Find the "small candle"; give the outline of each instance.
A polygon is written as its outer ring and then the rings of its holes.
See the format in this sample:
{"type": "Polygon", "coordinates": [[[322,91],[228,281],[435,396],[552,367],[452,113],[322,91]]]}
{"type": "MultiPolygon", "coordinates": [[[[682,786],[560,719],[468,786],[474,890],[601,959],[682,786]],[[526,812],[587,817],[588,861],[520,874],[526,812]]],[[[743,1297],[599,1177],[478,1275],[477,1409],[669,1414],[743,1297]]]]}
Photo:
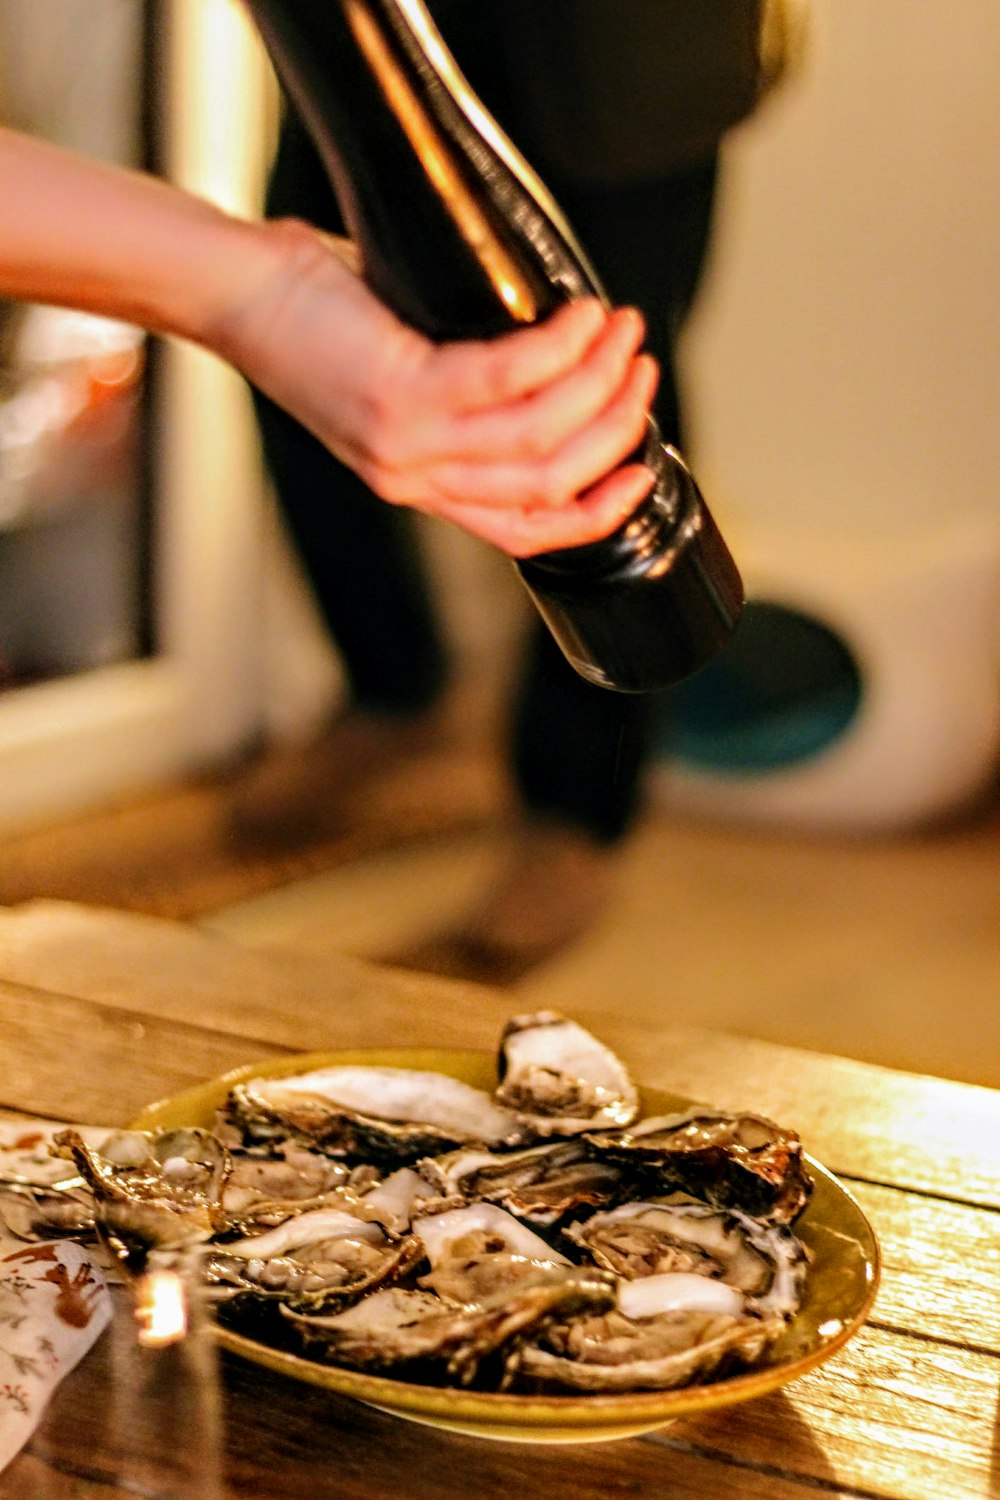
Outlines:
{"type": "Polygon", "coordinates": [[[165,1269],[154,1269],[144,1274],[137,1283],[134,1293],[135,1309],[139,1343],[145,1347],[159,1347],[176,1342],[186,1335],[188,1328],[188,1307],[184,1281],[176,1271],[165,1269]]]}

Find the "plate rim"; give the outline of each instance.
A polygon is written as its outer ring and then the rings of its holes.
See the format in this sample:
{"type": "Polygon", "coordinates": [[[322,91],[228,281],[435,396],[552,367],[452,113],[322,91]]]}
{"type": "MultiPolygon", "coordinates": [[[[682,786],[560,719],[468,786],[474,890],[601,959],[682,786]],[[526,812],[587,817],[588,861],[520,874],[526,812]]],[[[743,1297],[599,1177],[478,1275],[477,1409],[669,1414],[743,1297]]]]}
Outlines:
{"type": "MultiPolygon", "coordinates": [[[[589,1429],[595,1438],[616,1428],[624,1435],[660,1427],[678,1417],[731,1405],[783,1388],[836,1354],[866,1323],[879,1288],[882,1265],[881,1247],[870,1220],[848,1188],[822,1163],[804,1152],[809,1169],[851,1211],[865,1240],[866,1293],[849,1319],[814,1348],[775,1365],[765,1365],[716,1381],[664,1390],[611,1393],[569,1393],[519,1394],[420,1384],[313,1361],[217,1325],[212,1329],[217,1343],[227,1351],[263,1367],[405,1418],[485,1436],[514,1437],[567,1428],[582,1440],[589,1429]]],[[[147,1104],[125,1128],[144,1130],[162,1128],[161,1114],[169,1113],[171,1127],[183,1123],[177,1112],[203,1112],[212,1098],[221,1101],[233,1086],[252,1077],[274,1077],[338,1065],[405,1066],[440,1072],[476,1066],[495,1073],[496,1056],[486,1049],[400,1046],[378,1046],[281,1053],[244,1064],[147,1104]]],[[[698,1101],[664,1088],[638,1083],[641,1096],[659,1098],[678,1108],[698,1101]]]]}

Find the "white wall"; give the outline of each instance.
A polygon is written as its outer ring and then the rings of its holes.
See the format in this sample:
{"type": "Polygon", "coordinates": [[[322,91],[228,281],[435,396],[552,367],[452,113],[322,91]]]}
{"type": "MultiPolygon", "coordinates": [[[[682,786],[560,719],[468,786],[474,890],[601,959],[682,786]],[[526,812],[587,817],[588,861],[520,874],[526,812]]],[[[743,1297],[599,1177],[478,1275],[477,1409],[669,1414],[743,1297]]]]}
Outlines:
{"type": "Polygon", "coordinates": [[[834,522],[899,523],[967,512],[1000,519],[1000,4],[989,0],[811,0],[812,25],[802,71],[731,139],[713,266],[689,338],[694,457],[699,474],[723,520],[834,522]]]}

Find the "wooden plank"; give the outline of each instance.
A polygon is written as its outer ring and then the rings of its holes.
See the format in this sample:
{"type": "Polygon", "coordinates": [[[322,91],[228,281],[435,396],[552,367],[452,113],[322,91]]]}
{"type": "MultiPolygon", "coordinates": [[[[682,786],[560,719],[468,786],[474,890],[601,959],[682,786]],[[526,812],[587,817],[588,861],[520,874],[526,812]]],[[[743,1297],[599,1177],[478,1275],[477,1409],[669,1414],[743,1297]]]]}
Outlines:
{"type": "Polygon", "coordinates": [[[862,1184],[848,1184],[877,1232],[883,1256],[883,1276],[872,1316],[874,1323],[970,1348],[1000,1354],[1000,1219],[996,1212],[927,1198],[916,1194],[862,1184]]]}
{"type": "Polygon", "coordinates": [[[55,1118],[98,1124],[125,1124],[146,1104],[230,1069],[283,1050],[264,1043],[176,1023],[71,998],[0,984],[0,1037],[2,1041],[2,1069],[0,1101],[5,1106],[55,1118]]]}
{"type": "Polygon", "coordinates": [[[0,1474],[0,1500],[125,1500],[127,1493],[113,1476],[95,1477],[93,1469],[79,1468],[74,1462],[63,1468],[56,1461],[28,1450],[22,1453],[7,1470],[0,1474]]]}
{"type": "Polygon", "coordinates": [[[696,1451],[824,1482],[830,1477],[850,1494],[893,1496],[901,1500],[980,1500],[997,1494],[998,1475],[995,1430],[1000,1379],[1000,1358],[952,1348],[867,1326],[832,1360],[775,1395],[696,1420],[682,1420],[655,1440],[667,1448],[690,1445],[696,1451]]]}
{"type": "Polygon", "coordinates": [[[0,910],[0,979],[147,1015],[155,1015],[300,1050],[375,1045],[492,1046],[511,1008],[510,998],[488,989],[384,969],[339,954],[318,959],[283,949],[246,948],[182,923],[62,902],[40,901],[0,910]]]}

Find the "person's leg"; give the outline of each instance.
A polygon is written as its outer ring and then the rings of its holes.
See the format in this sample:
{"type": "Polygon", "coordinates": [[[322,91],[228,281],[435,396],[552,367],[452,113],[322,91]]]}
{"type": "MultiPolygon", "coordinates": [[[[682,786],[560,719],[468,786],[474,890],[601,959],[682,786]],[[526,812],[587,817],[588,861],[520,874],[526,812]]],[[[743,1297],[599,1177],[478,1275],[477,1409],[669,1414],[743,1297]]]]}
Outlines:
{"type": "MultiPolygon", "coordinates": [[[[599,843],[614,844],[626,834],[639,808],[642,774],[655,720],[657,698],[613,693],[587,683],[570,667],[541,623],[533,628],[512,719],[511,742],[515,778],[523,804],[532,817],[576,827],[599,843]]],[[[658,182],[585,190],[555,185],[556,194],[594,263],[613,302],[639,305],[647,320],[647,345],[661,365],[661,380],[655,412],[665,443],[682,445],[681,405],[677,369],[677,340],[694,297],[707,253],[716,178],[715,159],[658,182]]]]}
{"type": "MultiPolygon", "coordinates": [[[[343,659],[354,702],[384,712],[408,712],[430,703],[442,690],[446,673],[445,653],[417,543],[412,515],[378,500],[361,480],[285,412],[255,391],[255,403],[265,461],[280,510],[328,630],[343,659]]],[[[266,210],[270,217],[298,216],[334,233],[344,232],[338,203],[311,140],[297,117],[289,112],[284,121],[268,190],[266,210]]]]}
{"type": "Polygon", "coordinates": [[[436,701],[444,687],[447,674],[446,654],[432,604],[411,513],[377,500],[365,485],[279,407],[257,395],[255,403],[265,459],[280,512],[327,630],[343,661],[352,703],[361,708],[389,714],[414,712],[436,701]]]}
{"type": "MultiPolygon", "coordinates": [[[[649,753],[658,705],[657,696],[619,694],[589,684],[570,667],[542,622],[531,627],[525,659],[511,708],[508,754],[521,812],[505,861],[481,903],[462,926],[394,956],[394,961],[435,972],[497,983],[512,982],[586,931],[602,908],[610,889],[615,851],[634,824],[641,803],[642,775],[649,753]]],[[[714,158],[660,182],[585,190],[549,183],[597,269],[613,302],[639,305],[647,318],[648,346],[660,362],[662,374],[656,412],[665,442],[680,444],[681,424],[676,362],[677,338],[696,291],[708,244],[716,174],[714,158]]]]}

